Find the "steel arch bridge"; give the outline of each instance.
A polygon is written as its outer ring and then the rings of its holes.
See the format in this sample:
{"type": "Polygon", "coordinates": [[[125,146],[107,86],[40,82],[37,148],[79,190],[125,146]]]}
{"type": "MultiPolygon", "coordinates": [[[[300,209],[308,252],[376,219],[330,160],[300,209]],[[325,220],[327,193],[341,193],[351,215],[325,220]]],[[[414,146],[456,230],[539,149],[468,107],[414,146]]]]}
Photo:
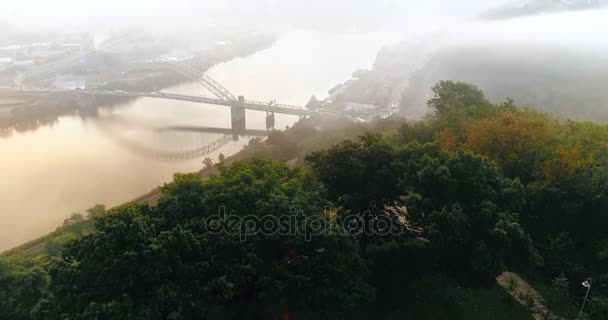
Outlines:
{"type": "Polygon", "coordinates": [[[264,102],[247,100],[242,96],[236,97],[226,88],[203,72],[188,64],[183,61],[174,59],[159,59],[158,62],[164,63],[173,70],[185,77],[196,82],[213,94],[214,98],[200,96],[176,94],[160,92],[138,92],[118,90],[86,89],[67,90],[44,88],[28,87],[23,85],[31,77],[43,78],[69,66],[93,51],[88,51],[77,55],[24,72],[16,78],[14,87],[5,87],[0,89],[17,90],[30,95],[58,94],[65,95],[76,95],[78,103],[82,105],[94,104],[97,97],[103,96],[126,97],[143,97],[164,99],[225,106],[231,108],[231,117],[233,129],[245,130],[245,110],[254,110],[267,112],[267,127],[274,126],[274,113],[294,115],[305,117],[321,114],[334,115],[340,115],[332,110],[319,108],[309,109],[299,106],[264,102]]]}
{"type": "Polygon", "coordinates": [[[211,92],[219,99],[225,101],[236,101],[237,99],[229,91],[216,81],[204,73],[197,69],[187,64],[177,60],[163,59],[163,61],[169,64],[174,67],[174,69],[192,80],[198,81],[198,83],[211,92]]]}
{"type": "Polygon", "coordinates": [[[267,129],[274,128],[274,113],[280,113],[304,117],[322,114],[333,115],[339,115],[336,111],[320,109],[308,109],[300,106],[245,100],[243,96],[236,97],[226,88],[203,72],[183,61],[172,59],[161,59],[157,61],[165,64],[170,68],[188,79],[196,82],[211,93],[215,98],[159,92],[138,92],[118,90],[86,89],[66,90],[28,86],[28,83],[34,82],[38,79],[47,80],[55,74],[77,64],[81,59],[96,51],[91,50],[28,70],[15,78],[13,86],[4,87],[0,86],[0,90],[8,90],[30,95],[68,95],[75,96],[80,105],[95,103],[96,97],[104,96],[123,97],[145,97],[225,106],[231,109],[232,129],[196,127],[168,127],[157,129],[163,131],[210,133],[223,134],[220,139],[185,150],[178,150],[170,151],[142,145],[136,142],[125,139],[109,128],[104,128],[105,133],[121,144],[145,155],[165,160],[184,160],[195,159],[219,149],[238,136],[268,136],[268,130],[246,130],[245,110],[254,110],[267,112],[267,129]]]}

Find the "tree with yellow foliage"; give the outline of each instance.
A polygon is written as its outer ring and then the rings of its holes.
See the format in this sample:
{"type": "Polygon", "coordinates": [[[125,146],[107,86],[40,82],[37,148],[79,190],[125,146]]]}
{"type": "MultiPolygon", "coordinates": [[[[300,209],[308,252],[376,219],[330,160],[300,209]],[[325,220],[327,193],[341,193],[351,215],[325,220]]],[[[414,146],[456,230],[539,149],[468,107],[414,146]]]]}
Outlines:
{"type": "Polygon", "coordinates": [[[554,131],[555,123],[542,114],[526,110],[518,112],[506,111],[495,117],[484,118],[467,124],[465,131],[466,148],[490,158],[496,162],[503,170],[505,175],[511,177],[519,177],[525,181],[529,181],[541,161],[546,158],[550,151],[555,136],[554,131]]]}

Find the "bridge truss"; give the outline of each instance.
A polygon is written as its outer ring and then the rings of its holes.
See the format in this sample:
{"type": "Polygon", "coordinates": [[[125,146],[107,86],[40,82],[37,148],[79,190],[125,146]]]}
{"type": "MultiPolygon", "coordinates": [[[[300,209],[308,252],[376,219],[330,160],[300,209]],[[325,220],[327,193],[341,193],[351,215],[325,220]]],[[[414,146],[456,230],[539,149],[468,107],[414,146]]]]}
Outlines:
{"type": "MultiPolygon", "coordinates": [[[[19,90],[27,94],[75,94],[79,96],[106,96],[129,97],[146,97],[185,101],[216,105],[228,106],[234,109],[245,109],[263,111],[271,114],[278,113],[302,116],[311,116],[317,114],[337,114],[333,111],[319,109],[313,110],[298,106],[238,99],[226,88],[203,72],[190,65],[182,60],[164,58],[156,61],[164,62],[175,71],[189,79],[195,81],[214,95],[216,99],[202,96],[195,96],[158,92],[130,92],[119,90],[103,90],[95,89],[73,90],[62,90],[46,88],[32,88],[24,89],[21,83],[35,77],[40,78],[68,67],[94,51],[86,51],[59,61],[38,67],[31,71],[25,72],[17,77],[14,90],[19,90]]],[[[89,99],[80,99],[85,102],[89,99]]]]}
{"type": "Polygon", "coordinates": [[[216,96],[218,99],[226,101],[236,101],[235,96],[231,93],[224,87],[216,81],[201,71],[181,61],[168,59],[162,60],[171,65],[173,69],[190,79],[196,81],[216,96]]]}

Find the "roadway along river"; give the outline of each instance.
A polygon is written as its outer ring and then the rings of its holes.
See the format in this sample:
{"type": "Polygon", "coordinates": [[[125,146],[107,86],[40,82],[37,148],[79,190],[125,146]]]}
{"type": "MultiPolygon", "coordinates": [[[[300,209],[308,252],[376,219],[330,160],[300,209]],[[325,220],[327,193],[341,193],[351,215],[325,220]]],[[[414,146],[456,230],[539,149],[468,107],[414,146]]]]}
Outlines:
{"type": "MultiPolygon", "coordinates": [[[[78,116],[60,117],[57,122],[27,132],[17,133],[0,138],[0,252],[54,230],[73,212],[83,212],[97,203],[110,207],[132,199],[171,179],[174,172],[191,172],[201,168],[204,156],[195,159],[176,161],[159,156],[168,151],[188,151],[222,139],[224,135],[176,132],[160,133],[148,129],[160,126],[186,125],[229,128],[230,124],[229,108],[219,106],[206,106],[184,102],[142,98],[108,110],[102,110],[97,118],[82,118],[78,116]]],[[[294,31],[285,34],[273,47],[248,56],[214,66],[208,73],[236,95],[243,95],[250,100],[269,101],[273,99],[280,103],[304,105],[313,93],[322,98],[332,86],[347,79],[357,68],[370,68],[379,49],[389,40],[387,35],[373,34],[334,34],[294,31]]],[[[238,141],[231,141],[206,156],[216,161],[220,152],[227,156],[239,151],[249,140],[242,138],[238,141]]],[[[247,110],[247,128],[262,130],[265,126],[265,113],[247,110]]],[[[210,95],[194,84],[186,84],[164,90],[167,92],[210,95]]],[[[277,116],[276,127],[283,128],[298,120],[293,116],[277,116]]]]}

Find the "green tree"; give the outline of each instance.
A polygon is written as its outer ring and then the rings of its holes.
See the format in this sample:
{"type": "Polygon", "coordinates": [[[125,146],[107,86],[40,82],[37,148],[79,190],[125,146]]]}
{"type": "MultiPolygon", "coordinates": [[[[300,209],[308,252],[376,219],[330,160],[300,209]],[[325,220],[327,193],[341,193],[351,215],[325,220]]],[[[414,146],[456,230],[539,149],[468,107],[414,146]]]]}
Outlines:
{"type": "Polygon", "coordinates": [[[213,160],[211,158],[207,157],[205,157],[203,161],[203,163],[206,169],[207,168],[211,168],[213,165],[213,160]]]}
{"type": "Polygon", "coordinates": [[[30,319],[30,312],[44,293],[47,285],[47,275],[45,271],[31,260],[18,257],[0,257],[0,315],[1,319],[20,320],[30,319]]]}
{"type": "Polygon", "coordinates": [[[105,213],[106,209],[104,205],[98,204],[96,204],[96,205],[88,209],[87,210],[87,219],[95,218],[96,217],[100,215],[105,213]]]}
{"type": "MultiPolygon", "coordinates": [[[[398,177],[394,170],[395,151],[394,146],[388,143],[378,134],[367,133],[354,142],[348,140],[327,150],[314,153],[306,158],[307,161],[327,188],[330,198],[337,207],[337,213],[344,222],[349,217],[358,216],[364,224],[380,215],[393,215],[395,211],[391,210],[396,204],[399,197],[399,192],[396,187],[398,177]]],[[[375,230],[355,230],[360,246],[361,252],[365,254],[370,235],[375,230]]]]}
{"type": "Polygon", "coordinates": [[[64,220],[62,227],[68,227],[82,222],[84,219],[83,215],[79,213],[73,213],[69,218],[64,220]]]}
{"type": "Polygon", "coordinates": [[[238,163],[225,169],[217,176],[204,181],[197,175],[176,175],[174,182],[162,187],[162,196],[157,206],[137,205],[114,210],[97,218],[95,232],[67,245],[61,258],[53,262],[50,271],[51,280],[50,293],[40,303],[36,314],[51,319],[220,319],[275,318],[283,314],[304,318],[342,318],[344,312],[369,299],[374,292],[365,281],[366,267],[347,238],[329,233],[316,233],[309,224],[297,224],[295,233],[267,232],[253,232],[249,229],[215,229],[218,210],[234,217],[281,218],[295,209],[324,228],[336,228],[322,212],[327,202],[323,187],[306,172],[290,169],[286,164],[260,161],[238,163]]]}
{"type": "Polygon", "coordinates": [[[47,255],[52,257],[60,255],[63,247],[69,242],[75,239],[80,235],[72,232],[66,231],[56,236],[51,238],[45,242],[45,251],[47,255]]]}
{"type": "Polygon", "coordinates": [[[463,151],[452,153],[444,153],[437,144],[423,144],[413,143],[397,151],[402,174],[399,188],[408,212],[407,219],[410,224],[421,231],[424,237],[428,238],[437,252],[437,259],[444,271],[463,276],[491,279],[504,268],[505,263],[517,266],[527,266],[529,262],[529,239],[518,222],[518,213],[523,205],[524,189],[518,180],[511,180],[503,178],[493,163],[482,157],[463,151]]]}
{"type": "Polygon", "coordinates": [[[569,318],[576,318],[578,309],[577,311],[573,306],[570,294],[570,282],[563,272],[552,280],[550,288],[545,295],[545,299],[549,308],[555,313],[562,317],[569,318]]]}
{"type": "Polygon", "coordinates": [[[486,98],[483,92],[475,86],[467,83],[450,81],[441,81],[432,88],[434,96],[427,102],[428,106],[434,109],[438,114],[442,114],[456,110],[474,110],[489,107],[491,104],[486,98]]]}

